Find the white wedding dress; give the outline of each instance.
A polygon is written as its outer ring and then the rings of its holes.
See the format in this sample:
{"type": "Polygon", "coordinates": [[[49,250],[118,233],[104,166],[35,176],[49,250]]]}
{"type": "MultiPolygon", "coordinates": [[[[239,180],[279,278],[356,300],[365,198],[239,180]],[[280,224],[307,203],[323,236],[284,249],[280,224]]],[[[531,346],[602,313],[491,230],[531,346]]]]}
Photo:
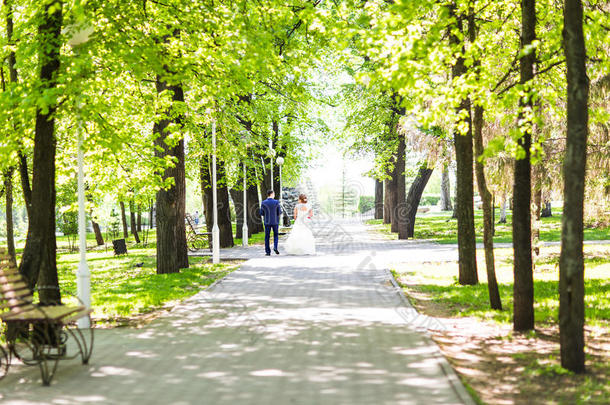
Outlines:
{"type": "Polygon", "coordinates": [[[294,222],[293,226],[285,245],[286,252],[290,255],[315,255],[316,253],[315,239],[310,228],[311,219],[310,221],[309,217],[311,209],[305,204],[300,203],[296,205],[297,213],[297,217],[294,222]]]}

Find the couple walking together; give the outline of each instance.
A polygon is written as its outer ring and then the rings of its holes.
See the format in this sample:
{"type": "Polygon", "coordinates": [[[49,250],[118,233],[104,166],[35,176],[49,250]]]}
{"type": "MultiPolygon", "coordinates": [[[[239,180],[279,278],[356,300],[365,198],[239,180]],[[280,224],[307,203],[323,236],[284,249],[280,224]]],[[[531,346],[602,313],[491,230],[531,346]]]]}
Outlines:
{"type": "MultiPolygon", "coordinates": [[[[309,227],[309,222],[313,214],[312,210],[307,203],[307,198],[305,194],[300,194],[299,198],[299,202],[294,209],[294,223],[290,234],[286,243],[286,253],[293,255],[315,255],[315,239],[309,227]]],[[[270,190],[267,193],[268,198],[262,202],[260,210],[260,215],[264,217],[265,237],[265,251],[267,256],[271,255],[270,240],[270,234],[273,229],[274,241],[274,252],[279,255],[278,244],[279,221],[282,215],[282,210],[279,201],[274,199],[275,195],[274,191],[270,190]]]]}

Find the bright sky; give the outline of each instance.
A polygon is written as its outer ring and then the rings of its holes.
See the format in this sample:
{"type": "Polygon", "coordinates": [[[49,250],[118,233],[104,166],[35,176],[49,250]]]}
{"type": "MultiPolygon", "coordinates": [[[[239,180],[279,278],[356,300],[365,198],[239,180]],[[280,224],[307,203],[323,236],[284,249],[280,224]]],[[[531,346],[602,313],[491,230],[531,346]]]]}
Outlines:
{"type": "Polygon", "coordinates": [[[344,160],[343,155],[336,145],[331,144],[324,146],[324,154],[319,156],[312,161],[306,173],[306,177],[309,177],[317,190],[332,188],[339,191],[341,188],[344,165],[346,175],[347,183],[349,187],[356,190],[358,195],[374,196],[374,180],[361,175],[372,168],[374,162],[363,159],[358,160],[347,158],[344,160]]]}

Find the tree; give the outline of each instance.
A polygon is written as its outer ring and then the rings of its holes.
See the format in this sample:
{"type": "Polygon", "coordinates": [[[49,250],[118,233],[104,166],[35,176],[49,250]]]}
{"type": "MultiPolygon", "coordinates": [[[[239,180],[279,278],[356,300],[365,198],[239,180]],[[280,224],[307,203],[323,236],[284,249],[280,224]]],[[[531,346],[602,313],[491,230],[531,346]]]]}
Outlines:
{"type": "MultiPolygon", "coordinates": [[[[484,224],[483,235],[484,246],[490,304],[492,309],[501,310],[502,306],[496,277],[493,240],[494,232],[492,196],[487,186],[487,181],[484,170],[483,159],[484,148],[483,143],[484,107],[479,104],[475,104],[473,111],[473,135],[475,155],[475,170],[479,194],[481,197],[483,209],[483,220],[484,224]]],[[[468,22],[468,32],[470,42],[475,43],[477,35],[477,30],[474,11],[471,6],[469,11],[468,22]]],[[[474,74],[478,76],[480,69],[480,61],[476,58],[473,64],[474,74]]]]}
{"type": "Polygon", "coordinates": [[[95,221],[92,215],[92,213],[90,213],[92,227],[96,239],[96,243],[98,246],[102,246],[106,243],[104,243],[104,239],[101,231],[99,223],[95,221]]]}
{"type": "Polygon", "coordinates": [[[584,309],[584,269],[583,246],[583,213],[588,131],[588,110],[589,82],[586,65],[587,56],[583,31],[583,8],[581,0],[564,0],[564,49],[567,65],[567,133],[566,154],[564,164],[564,208],[562,222],[562,229],[559,290],[560,302],[559,314],[561,363],[563,367],[578,373],[585,372],[584,333],[585,314],[584,309]]]}
{"type": "Polygon", "coordinates": [[[450,179],[449,174],[448,165],[444,165],[443,167],[441,181],[441,210],[446,211],[452,211],[453,209],[451,200],[450,179]]]}
{"type": "Polygon", "coordinates": [[[384,192],[383,187],[383,181],[375,178],[375,184],[374,207],[374,219],[383,219],[383,213],[384,209],[383,202],[383,196],[384,192]]]}
{"type": "MultiPolygon", "coordinates": [[[[464,285],[473,285],[478,283],[476,256],[476,244],[474,228],[473,185],[473,144],[470,111],[471,103],[468,97],[463,97],[456,111],[462,125],[456,125],[453,132],[457,169],[456,173],[457,177],[456,209],[458,224],[459,284],[464,285]]],[[[463,31],[463,14],[457,14],[455,2],[449,6],[449,14],[455,18],[455,26],[451,27],[450,42],[459,53],[452,68],[452,78],[455,82],[467,73],[464,56],[464,44],[457,33],[463,31]]]]}
{"type": "Polygon", "coordinates": [[[341,217],[343,218],[356,212],[358,201],[357,202],[358,197],[355,190],[350,187],[350,183],[346,175],[345,165],[342,171],[341,188],[334,194],[335,206],[336,212],[340,213],[341,217]]]}
{"type": "Polygon", "coordinates": [[[130,217],[130,227],[132,234],[134,237],[136,243],[138,244],[140,243],[140,239],[138,233],[137,225],[136,220],[135,204],[133,200],[133,199],[129,201],[130,217]]]}
{"type": "MultiPolygon", "coordinates": [[[[4,0],[3,4],[6,9],[6,34],[7,44],[11,46],[7,59],[8,63],[9,79],[11,85],[18,85],[18,73],[16,67],[16,53],[14,47],[14,39],[13,4],[12,0],[4,0]]],[[[12,176],[13,166],[10,166],[5,175],[6,208],[7,216],[7,246],[9,256],[16,266],[16,260],[14,244],[14,233],[13,214],[12,210],[13,206],[13,197],[12,193],[13,187],[12,176]],[[9,171],[12,175],[8,178],[9,171]]],[[[20,147],[18,152],[19,164],[19,169],[22,185],[23,194],[28,215],[31,208],[31,192],[27,161],[27,158],[20,147]]],[[[12,129],[17,131],[16,114],[12,114],[10,118],[12,129]]],[[[2,72],[2,83],[3,91],[5,91],[5,82],[4,75],[2,72]]]]}
{"type": "Polygon", "coordinates": [[[392,186],[391,182],[392,182],[391,178],[386,178],[384,181],[384,193],[383,216],[383,224],[391,224],[392,202],[392,195],[391,191],[392,186]]]}
{"type": "Polygon", "coordinates": [[[526,331],[534,328],[534,294],[532,256],[531,225],[531,152],[533,123],[531,117],[533,113],[533,98],[532,84],[536,54],[532,44],[536,38],[536,0],[522,0],[521,7],[521,43],[522,55],[520,59],[520,83],[527,89],[527,95],[521,97],[518,120],[519,131],[518,150],[515,162],[513,196],[513,222],[514,269],[513,300],[514,313],[513,326],[515,331],[526,331]]]}
{"type": "Polygon", "coordinates": [[[407,225],[407,238],[414,237],[415,224],[418,207],[424,190],[433,172],[433,169],[428,167],[426,160],[419,165],[417,174],[410,187],[406,200],[406,213],[405,213],[407,225]]]}
{"type": "MultiPolygon", "coordinates": [[[[225,248],[234,246],[232,226],[230,214],[229,193],[226,174],[223,163],[217,161],[217,185],[216,189],[217,195],[217,220],[219,229],[220,247],[225,248]]],[[[202,191],[203,204],[206,221],[206,225],[208,232],[212,232],[213,224],[213,201],[211,159],[206,156],[201,158],[200,165],[200,180],[202,191]]]]}
{"type": "Polygon", "coordinates": [[[6,223],[7,252],[11,263],[16,267],[16,257],[14,235],[13,206],[13,169],[9,168],[4,174],[4,189],[5,201],[6,223]]]}
{"type": "Polygon", "coordinates": [[[123,235],[124,239],[128,239],[129,235],[126,213],[125,205],[123,201],[119,202],[121,214],[121,220],[123,232],[123,235]]]}
{"type": "Polygon", "coordinates": [[[31,206],[36,208],[29,212],[28,234],[19,270],[32,290],[37,283],[41,287],[39,295],[40,301],[45,304],[55,304],[61,302],[58,280],[56,260],[55,213],[56,192],[55,187],[55,159],[56,149],[55,126],[55,113],[57,109],[57,98],[48,96],[54,92],[57,85],[57,77],[60,67],[61,31],[63,16],[63,2],[55,0],[44,0],[37,17],[39,23],[38,28],[39,48],[38,55],[40,67],[40,105],[36,111],[31,206]]]}
{"type": "Polygon", "coordinates": [[[172,128],[170,124],[181,127],[183,119],[182,115],[184,100],[184,93],[181,85],[168,82],[170,74],[169,69],[165,65],[165,76],[157,75],[156,82],[157,93],[161,96],[170,97],[169,105],[164,113],[164,117],[154,123],[153,132],[157,136],[155,140],[157,158],[165,159],[170,158],[173,162],[173,166],[167,167],[161,175],[166,186],[158,190],[156,198],[157,254],[157,273],[159,274],[179,272],[180,268],[189,268],[185,223],[186,197],[184,139],[180,137],[176,140],[172,135],[172,128]]]}
{"type": "Polygon", "coordinates": [[[259,213],[260,204],[257,186],[255,179],[256,177],[256,170],[253,168],[247,168],[248,180],[247,199],[248,225],[248,229],[250,234],[258,233],[264,231],[262,220],[259,213]]]}
{"type": "Polygon", "coordinates": [[[395,225],[399,240],[400,239],[408,239],[408,223],[406,213],[407,206],[406,201],[405,162],[406,155],[405,144],[405,136],[399,135],[396,161],[393,176],[395,176],[395,188],[394,202],[392,218],[393,222],[392,227],[395,225]]]}
{"type": "Polygon", "coordinates": [[[484,150],[482,128],[483,130],[483,116],[484,112],[482,106],[476,105],[474,108],[473,122],[474,126],[474,143],[476,159],[475,168],[477,183],[483,206],[484,222],[483,237],[488,285],[488,289],[491,309],[502,310],[502,307],[495,270],[495,265],[493,235],[494,230],[493,217],[492,211],[494,208],[492,204],[492,196],[487,186],[483,162],[483,154],[484,150]]]}

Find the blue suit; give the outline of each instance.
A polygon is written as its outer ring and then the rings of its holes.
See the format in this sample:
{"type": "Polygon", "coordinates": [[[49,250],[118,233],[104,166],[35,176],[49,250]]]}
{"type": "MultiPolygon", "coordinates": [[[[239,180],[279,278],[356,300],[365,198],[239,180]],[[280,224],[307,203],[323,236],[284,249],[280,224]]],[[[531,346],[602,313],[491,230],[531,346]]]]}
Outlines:
{"type": "Polygon", "coordinates": [[[265,235],[265,252],[269,255],[271,251],[270,246],[270,236],[271,230],[273,230],[274,236],[274,250],[277,250],[278,244],[279,220],[281,216],[281,208],[278,200],[272,198],[268,198],[262,202],[260,210],[260,215],[264,217],[265,235]]]}

